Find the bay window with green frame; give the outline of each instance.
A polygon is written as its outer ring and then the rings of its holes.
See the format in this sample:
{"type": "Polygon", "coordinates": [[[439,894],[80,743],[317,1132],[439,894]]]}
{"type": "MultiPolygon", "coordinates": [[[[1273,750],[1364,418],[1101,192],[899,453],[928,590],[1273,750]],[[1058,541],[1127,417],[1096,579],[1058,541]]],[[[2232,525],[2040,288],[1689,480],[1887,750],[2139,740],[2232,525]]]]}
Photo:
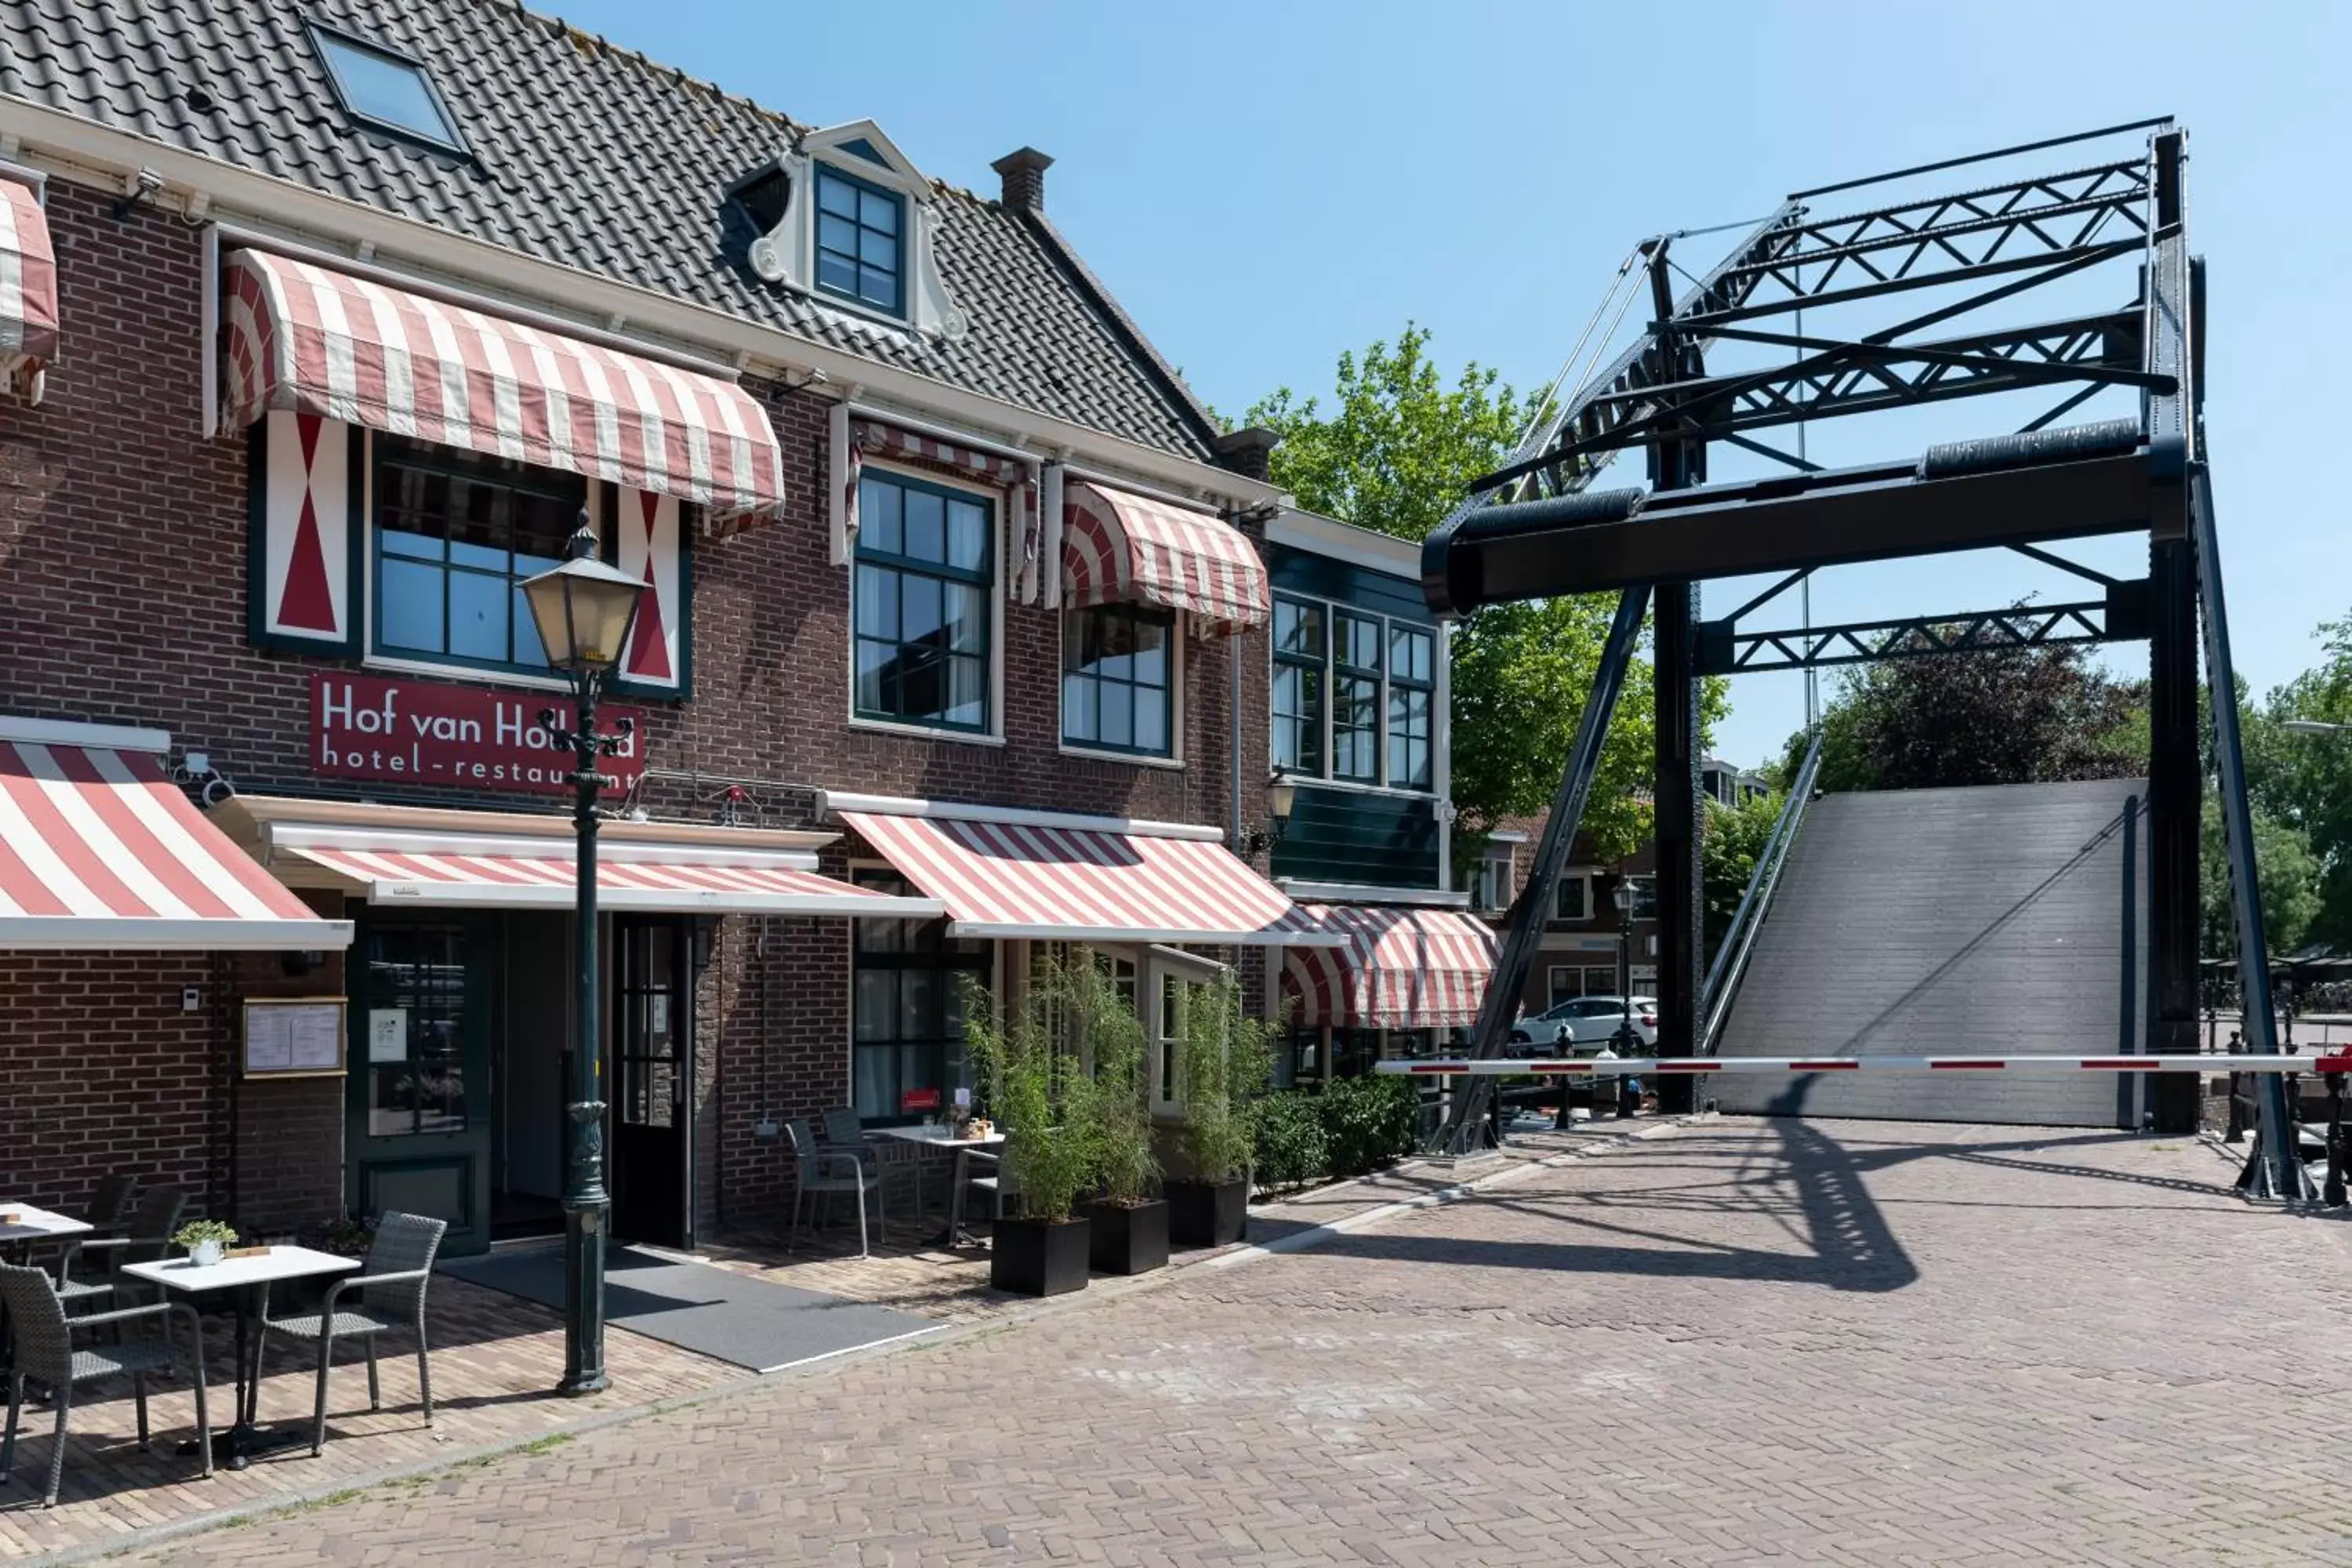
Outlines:
{"type": "Polygon", "coordinates": [[[1327,616],[1323,605],[1277,596],[1274,606],[1272,692],[1272,761],[1275,767],[1302,777],[1318,777],[1324,773],[1324,746],[1327,616]]]}
{"type": "Polygon", "coordinates": [[[977,493],[868,467],[861,472],[854,586],[854,708],[857,718],[948,730],[987,733],[992,721],[992,603],[995,510],[992,500],[977,493]]]}
{"type": "Polygon", "coordinates": [[[1278,593],[1274,603],[1270,702],[1272,764],[1298,780],[1328,780],[1423,794],[1435,788],[1439,647],[1436,630],[1428,624],[1278,593]]]}

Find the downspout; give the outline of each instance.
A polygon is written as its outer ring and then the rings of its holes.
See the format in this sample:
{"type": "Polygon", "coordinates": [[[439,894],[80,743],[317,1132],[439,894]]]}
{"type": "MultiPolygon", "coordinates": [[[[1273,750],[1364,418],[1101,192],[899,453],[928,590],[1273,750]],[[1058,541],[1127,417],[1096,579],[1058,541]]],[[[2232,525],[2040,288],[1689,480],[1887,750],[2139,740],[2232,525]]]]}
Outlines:
{"type": "Polygon", "coordinates": [[[1237,633],[1226,637],[1226,653],[1230,677],[1229,714],[1229,745],[1231,784],[1229,835],[1235,854],[1245,856],[1244,813],[1242,676],[1241,635],[1237,633]]]}

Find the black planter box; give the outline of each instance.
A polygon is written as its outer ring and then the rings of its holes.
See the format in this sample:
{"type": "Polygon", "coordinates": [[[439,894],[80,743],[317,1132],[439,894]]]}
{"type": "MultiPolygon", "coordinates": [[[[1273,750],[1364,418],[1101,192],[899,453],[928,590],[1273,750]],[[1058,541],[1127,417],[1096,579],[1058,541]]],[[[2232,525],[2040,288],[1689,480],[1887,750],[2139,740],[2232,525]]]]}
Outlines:
{"type": "Polygon", "coordinates": [[[1166,1267],[1170,1257],[1170,1205],[1164,1200],[1129,1206],[1104,1202],[1080,1204],[1076,1211],[1087,1221],[1091,1232],[1090,1260],[1093,1271],[1118,1275],[1139,1274],[1166,1267]]]}
{"type": "Polygon", "coordinates": [[[1216,1247],[1244,1239],[1248,1187],[1246,1178],[1214,1184],[1187,1181],[1170,1183],[1166,1188],[1171,1237],[1176,1245],[1191,1247],[1216,1247]]]}
{"type": "Polygon", "coordinates": [[[1089,1224],[1081,1217],[1059,1225],[1034,1219],[1002,1219],[993,1224],[991,1245],[991,1286],[1013,1293],[1045,1297],[1082,1289],[1089,1282],[1089,1224]]]}

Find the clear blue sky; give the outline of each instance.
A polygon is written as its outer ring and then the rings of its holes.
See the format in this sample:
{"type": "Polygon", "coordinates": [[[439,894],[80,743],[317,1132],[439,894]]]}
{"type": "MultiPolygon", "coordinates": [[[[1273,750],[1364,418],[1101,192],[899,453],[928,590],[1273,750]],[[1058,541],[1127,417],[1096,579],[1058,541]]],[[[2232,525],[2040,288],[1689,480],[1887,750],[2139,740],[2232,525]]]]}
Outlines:
{"type": "MultiPolygon", "coordinates": [[[[930,174],[992,193],[992,159],[1025,142],[1056,156],[1046,195],[1054,218],[1203,398],[1232,414],[1275,386],[1328,389],[1337,353],[1422,321],[1443,364],[1479,360],[1522,387],[1548,382],[1632,243],[1646,234],[1757,216],[1790,190],[2013,142],[2171,112],[2190,131],[2191,240],[2210,259],[2209,423],[2239,668],[2260,692],[2314,661],[2315,624],[2352,611],[2352,539],[2328,499],[2347,404],[2320,384],[2344,347],[2330,298],[2352,256],[2342,117],[2352,8],[2328,4],[1685,5],[1277,3],[1189,5],[907,3],[881,9],[691,0],[566,0],[564,18],[814,124],[871,116],[930,174]]],[[[2011,555],[1843,569],[1815,586],[1816,621],[1990,607],[2030,593],[2075,598],[2068,579],[2011,555]]],[[[1803,716],[1794,677],[1743,677],[1716,749],[1745,762],[1773,752],[1803,716]]],[[[1992,433],[1967,404],[1920,438],[1992,433]]],[[[2077,555],[2135,574],[2134,552],[2112,542],[2077,555]]],[[[1694,266],[1737,237],[1687,241],[1694,266]]],[[[2123,645],[2111,662],[2144,669],[2142,645],[2123,645]]],[[[1707,592],[1714,608],[1747,596],[1728,584],[1707,592]]]]}

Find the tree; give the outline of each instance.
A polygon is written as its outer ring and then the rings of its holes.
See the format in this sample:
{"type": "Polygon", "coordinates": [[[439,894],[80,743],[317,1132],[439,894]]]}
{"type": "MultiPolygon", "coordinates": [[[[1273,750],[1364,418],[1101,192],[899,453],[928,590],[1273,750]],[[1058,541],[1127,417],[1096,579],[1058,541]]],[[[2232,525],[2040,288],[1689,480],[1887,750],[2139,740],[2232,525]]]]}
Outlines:
{"type": "MultiPolygon", "coordinates": [[[[2280,721],[2292,719],[2336,723],[2352,722],[2352,619],[2322,624],[2318,630],[2325,658],[2319,665],[2271,692],[2260,713],[2241,702],[2250,797],[2281,826],[2299,836],[2308,856],[2316,900],[2303,937],[2352,952],[2352,733],[2298,734],[2282,730],[2280,721]]],[[[2280,936],[2272,935],[2273,951],[2288,951],[2280,936]]],[[[2263,841],[2258,825],[2256,838],[2258,857],[2263,841]]],[[[2269,867],[2263,866],[2263,880],[2269,882],[2269,867]]]]}
{"type": "MultiPolygon", "coordinates": [[[[1844,677],[1824,710],[1820,788],[1841,791],[2031,783],[2137,776],[2147,767],[2145,683],[2117,681],[2092,664],[2080,646],[1988,649],[1893,660],[1859,667],[1844,677]]],[[[1792,777],[1808,742],[1801,732],[1790,741],[1783,775],[1792,777]]]]}
{"type": "Polygon", "coordinates": [[[1706,951],[1711,955],[1727,932],[1787,797],[1777,791],[1727,806],[1710,799],[1706,805],[1700,843],[1702,868],[1706,951]]]}
{"type": "MultiPolygon", "coordinates": [[[[1529,411],[1494,371],[1470,363],[1448,386],[1426,350],[1430,334],[1410,322],[1395,341],[1340,354],[1332,406],[1282,388],[1247,411],[1245,423],[1272,428],[1282,437],[1272,458],[1272,478],[1309,510],[1405,539],[1421,541],[1462,500],[1472,481],[1503,464],[1516,447],[1529,411]]],[[[1452,791],[1465,840],[1479,839],[1508,817],[1535,816],[1549,808],[1559,784],[1613,610],[1613,595],[1494,605],[1465,618],[1454,637],[1452,791]]],[[[1597,853],[1612,860],[1637,848],[1651,829],[1650,806],[1633,792],[1649,781],[1653,705],[1646,663],[1629,674],[1608,738],[1584,821],[1597,853]]],[[[1705,713],[1711,720],[1723,709],[1723,683],[1711,682],[1705,713]]]]}
{"type": "MultiPolygon", "coordinates": [[[[2252,811],[2252,837],[2266,946],[2273,955],[2290,953],[2304,944],[2321,909],[2320,866],[2304,833],[2257,805],[2252,811]]],[[[2201,951],[2204,956],[2234,960],[2238,954],[2232,893],[2217,795],[2206,795],[2200,844],[2201,951]]]]}

